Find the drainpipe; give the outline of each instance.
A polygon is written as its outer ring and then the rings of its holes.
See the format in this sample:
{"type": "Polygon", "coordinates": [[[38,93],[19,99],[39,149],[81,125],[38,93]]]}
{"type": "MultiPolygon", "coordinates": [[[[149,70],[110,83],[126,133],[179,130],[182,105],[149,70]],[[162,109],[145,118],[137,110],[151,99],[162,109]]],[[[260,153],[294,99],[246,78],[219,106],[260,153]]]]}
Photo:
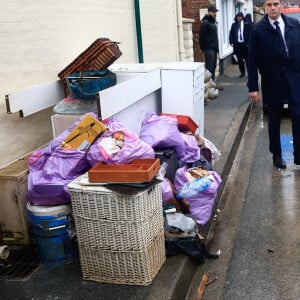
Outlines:
{"type": "Polygon", "coordinates": [[[143,51],[142,38],[141,26],[140,13],[139,0],[135,0],[134,3],[135,13],[135,17],[136,29],[137,39],[138,53],[139,63],[144,63],[143,51]]]}
{"type": "Polygon", "coordinates": [[[185,61],[185,53],[184,42],[183,33],[182,14],[182,9],[181,0],[176,0],[176,4],[177,20],[178,39],[179,55],[179,60],[181,61],[185,61]]]}

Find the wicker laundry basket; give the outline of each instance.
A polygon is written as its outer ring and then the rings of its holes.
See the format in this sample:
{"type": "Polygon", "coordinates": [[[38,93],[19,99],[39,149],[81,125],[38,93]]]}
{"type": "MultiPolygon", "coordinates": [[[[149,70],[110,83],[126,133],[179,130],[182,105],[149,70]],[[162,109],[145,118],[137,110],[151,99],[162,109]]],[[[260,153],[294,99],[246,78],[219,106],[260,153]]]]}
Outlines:
{"type": "Polygon", "coordinates": [[[116,284],[141,285],[149,285],[153,280],[166,260],[164,232],[162,232],[146,249],[139,251],[110,251],[96,250],[84,247],[79,247],[81,270],[82,271],[83,279],[116,284]]]}
{"type": "Polygon", "coordinates": [[[72,181],[68,186],[71,196],[71,201],[78,242],[81,268],[84,279],[120,284],[143,285],[150,284],[165,261],[165,249],[162,204],[162,194],[160,184],[156,184],[142,189],[121,189],[122,191],[111,190],[103,186],[87,185],[81,184],[87,173],[72,181]]]}
{"type": "Polygon", "coordinates": [[[119,221],[111,221],[100,219],[93,219],[77,216],[75,218],[75,223],[78,242],[82,246],[100,250],[123,251],[138,251],[143,250],[156,239],[163,229],[162,209],[158,209],[148,216],[145,220],[137,222],[119,221]]]}
{"type": "Polygon", "coordinates": [[[67,187],[71,194],[73,215],[76,216],[93,219],[98,219],[110,221],[118,221],[141,222],[148,218],[156,209],[161,209],[162,203],[162,197],[161,186],[157,184],[145,189],[138,191],[131,191],[124,193],[108,189],[103,186],[85,185],[80,184],[84,178],[88,178],[87,173],[72,181],[67,187]]]}

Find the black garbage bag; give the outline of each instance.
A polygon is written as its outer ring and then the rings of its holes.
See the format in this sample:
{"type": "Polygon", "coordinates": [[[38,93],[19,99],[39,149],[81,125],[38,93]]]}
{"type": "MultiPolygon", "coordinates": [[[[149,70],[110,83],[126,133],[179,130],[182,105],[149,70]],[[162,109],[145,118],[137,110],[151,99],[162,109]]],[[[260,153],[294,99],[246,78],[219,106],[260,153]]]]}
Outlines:
{"type": "Polygon", "coordinates": [[[200,155],[200,159],[194,162],[190,163],[183,162],[179,160],[178,161],[178,168],[180,168],[184,166],[187,166],[189,168],[202,168],[211,171],[213,171],[213,168],[210,162],[202,155],[200,155]]]}
{"type": "Polygon", "coordinates": [[[201,240],[200,239],[198,235],[194,235],[196,236],[178,237],[165,237],[166,255],[168,256],[172,256],[179,253],[184,253],[191,257],[194,260],[199,264],[203,263],[204,262],[206,258],[217,258],[220,256],[217,254],[213,254],[208,251],[203,241],[201,240]]]}

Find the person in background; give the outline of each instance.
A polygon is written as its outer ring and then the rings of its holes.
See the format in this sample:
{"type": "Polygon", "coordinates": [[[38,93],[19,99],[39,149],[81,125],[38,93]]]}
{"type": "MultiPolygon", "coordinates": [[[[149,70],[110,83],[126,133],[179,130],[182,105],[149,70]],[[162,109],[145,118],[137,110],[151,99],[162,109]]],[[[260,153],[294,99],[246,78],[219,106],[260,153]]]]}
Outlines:
{"type": "Polygon", "coordinates": [[[299,21],[280,13],[284,3],[279,0],[265,0],[264,4],[266,13],[262,20],[254,24],[251,32],[249,54],[249,71],[248,78],[249,98],[253,101],[260,102],[258,70],[261,76],[261,83],[262,95],[264,102],[268,107],[268,122],[269,144],[269,150],[273,155],[273,163],[276,168],[286,168],[286,163],[282,157],[282,152],[280,134],[280,126],[284,104],[287,100],[292,126],[294,157],[294,163],[300,166],[300,60],[300,25],[299,21]]]}
{"type": "Polygon", "coordinates": [[[250,34],[251,28],[251,24],[247,22],[244,21],[244,16],[242,12],[238,12],[235,17],[234,22],[231,27],[229,34],[229,42],[233,48],[233,53],[235,53],[237,57],[238,60],[238,64],[240,72],[240,76],[238,77],[245,77],[246,67],[248,70],[248,51],[250,34]]]}
{"type": "Polygon", "coordinates": [[[249,49],[250,37],[251,33],[254,23],[252,20],[252,17],[250,13],[247,13],[245,16],[244,21],[246,25],[246,29],[248,30],[244,31],[244,35],[246,35],[245,41],[246,39],[248,46],[247,44],[248,48],[248,56],[249,54],[249,49]]]}
{"type": "Polygon", "coordinates": [[[234,64],[238,64],[237,52],[236,48],[233,44],[233,36],[230,35],[232,35],[234,30],[235,30],[234,27],[237,26],[238,21],[237,18],[237,14],[234,19],[234,22],[231,27],[229,34],[229,40],[230,44],[233,48],[232,59],[233,57],[232,62],[234,64]]]}
{"type": "Polygon", "coordinates": [[[252,17],[250,13],[248,13],[246,14],[244,19],[245,23],[247,23],[251,25],[253,24],[252,17]]]}
{"type": "Polygon", "coordinates": [[[216,20],[217,10],[215,6],[208,6],[208,13],[203,17],[199,34],[199,42],[200,48],[203,52],[205,57],[205,68],[212,74],[212,78],[215,82],[215,72],[217,64],[217,56],[219,51],[218,40],[218,35],[217,31],[216,20]]]}

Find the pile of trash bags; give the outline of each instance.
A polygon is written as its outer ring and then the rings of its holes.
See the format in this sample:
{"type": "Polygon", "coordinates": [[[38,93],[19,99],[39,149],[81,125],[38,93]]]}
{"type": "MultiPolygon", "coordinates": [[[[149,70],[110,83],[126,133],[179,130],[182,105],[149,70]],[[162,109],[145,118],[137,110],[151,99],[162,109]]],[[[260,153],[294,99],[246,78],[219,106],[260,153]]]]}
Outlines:
{"type": "MultiPolygon", "coordinates": [[[[158,152],[164,149],[171,149],[176,159],[162,161],[157,182],[161,185],[162,197],[162,205],[165,212],[169,209],[182,214],[187,218],[191,218],[197,227],[202,228],[207,224],[212,215],[218,188],[222,181],[219,175],[214,169],[214,163],[220,158],[220,153],[211,141],[190,131],[185,132],[179,131],[177,116],[159,115],[152,112],[147,112],[141,125],[139,135],[113,117],[102,121],[106,128],[85,151],[72,148],[63,148],[62,144],[65,139],[86,115],[81,116],[77,121],[45,147],[34,151],[28,158],[29,171],[28,182],[28,192],[27,197],[29,202],[34,205],[58,205],[70,203],[71,199],[67,186],[72,180],[85,173],[98,163],[113,164],[127,164],[138,158],[155,158],[158,152]]],[[[191,228],[183,229],[166,223],[165,232],[176,232],[186,237],[191,228]]],[[[198,238],[194,236],[191,240],[198,245],[198,238]]],[[[96,118],[96,113],[87,113],[96,118]]],[[[176,252],[173,244],[171,253],[176,252]]],[[[200,251],[204,249],[202,244],[200,251]]]]}
{"type": "Polygon", "coordinates": [[[219,94],[219,89],[216,88],[217,86],[216,82],[211,78],[211,72],[206,69],[205,71],[204,78],[204,87],[205,85],[204,94],[204,100],[206,104],[211,100],[216,98],[219,94]]]}

